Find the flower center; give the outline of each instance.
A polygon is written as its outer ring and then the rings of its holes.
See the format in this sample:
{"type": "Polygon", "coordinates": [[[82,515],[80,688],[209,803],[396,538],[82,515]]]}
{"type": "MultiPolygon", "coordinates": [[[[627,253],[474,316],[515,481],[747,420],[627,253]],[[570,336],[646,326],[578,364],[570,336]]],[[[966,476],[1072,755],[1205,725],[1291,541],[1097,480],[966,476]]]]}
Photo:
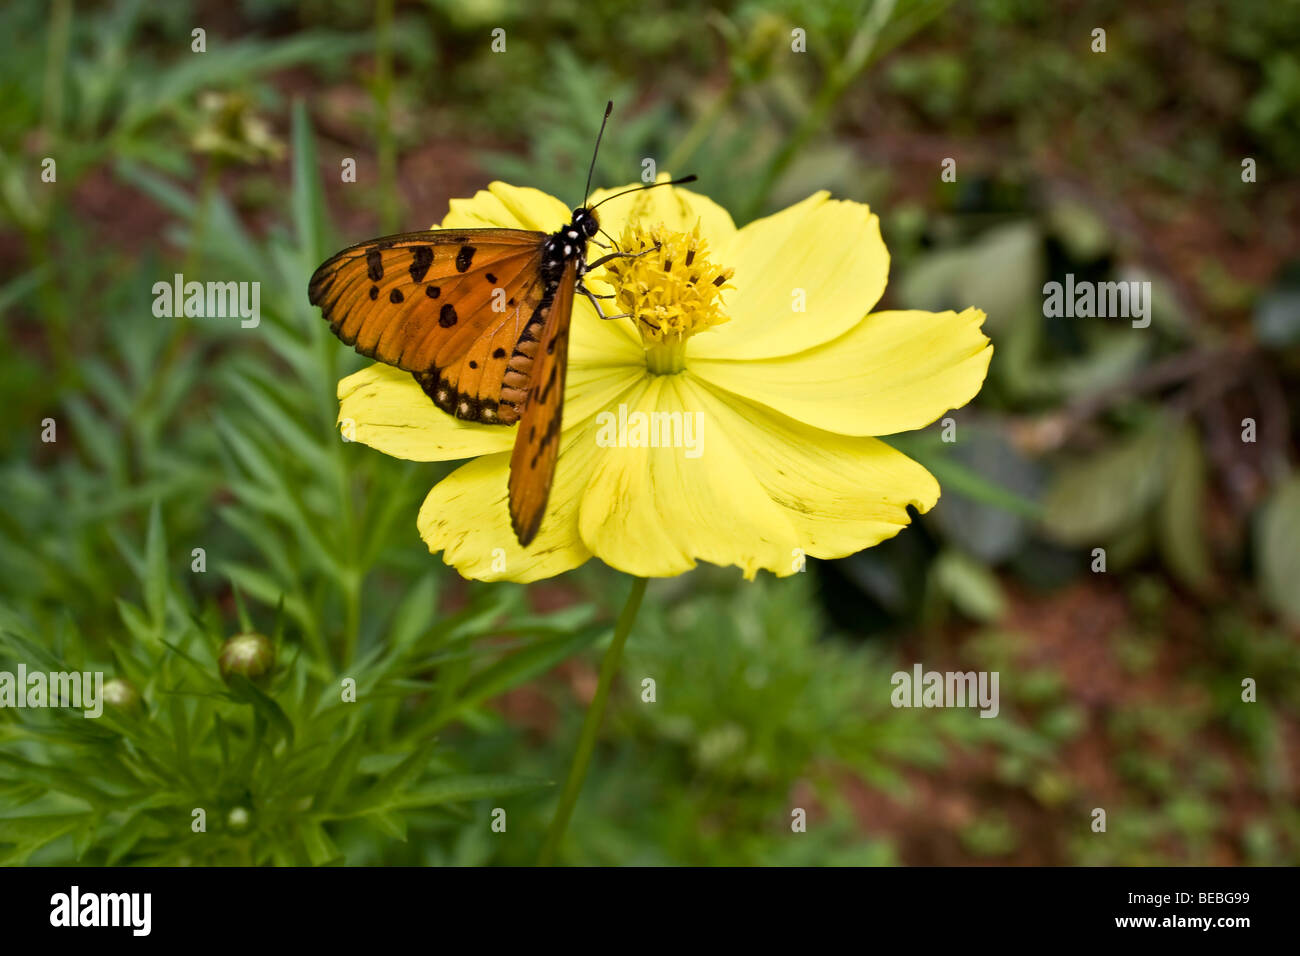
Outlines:
{"type": "Polygon", "coordinates": [[[650,227],[630,224],[626,225],[619,246],[634,255],[610,260],[605,266],[608,281],[614,288],[617,311],[633,317],[646,350],[647,369],[656,374],[673,374],[685,367],[685,342],[691,335],[730,320],[722,308],[721,294],[734,274],[734,269],[721,267],[710,260],[706,241],[700,236],[698,223],[690,233],[671,232],[661,224],[650,227]]]}

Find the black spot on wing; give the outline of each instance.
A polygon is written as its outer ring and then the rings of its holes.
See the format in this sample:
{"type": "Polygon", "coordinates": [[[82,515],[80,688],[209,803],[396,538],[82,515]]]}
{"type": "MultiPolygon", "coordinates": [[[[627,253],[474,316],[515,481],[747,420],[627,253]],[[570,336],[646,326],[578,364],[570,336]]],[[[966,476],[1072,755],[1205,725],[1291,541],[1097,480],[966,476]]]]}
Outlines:
{"type": "Polygon", "coordinates": [[[409,268],[410,274],[414,282],[421,282],[433,263],[434,256],[432,248],[428,246],[416,246],[413,250],[413,258],[409,268]]]}

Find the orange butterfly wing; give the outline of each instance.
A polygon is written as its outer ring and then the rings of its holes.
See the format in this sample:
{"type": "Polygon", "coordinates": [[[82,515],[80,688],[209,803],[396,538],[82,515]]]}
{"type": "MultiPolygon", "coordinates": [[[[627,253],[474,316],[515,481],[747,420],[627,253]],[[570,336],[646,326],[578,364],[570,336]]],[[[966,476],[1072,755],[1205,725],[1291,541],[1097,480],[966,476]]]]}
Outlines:
{"type": "Polygon", "coordinates": [[[569,333],[577,274],[576,262],[569,261],[551,302],[538,311],[544,322],[538,341],[521,343],[520,347],[531,346],[535,368],[511,457],[508,490],[512,526],[521,545],[527,548],[540,528],[553,481],[560,443],[569,333]]]}
{"type": "Polygon", "coordinates": [[[434,404],[461,419],[510,425],[519,419],[526,399],[534,358],[520,345],[539,336],[543,318],[536,312],[544,293],[540,270],[543,233],[510,229],[465,229],[405,233],[364,242],[336,254],[317,269],[309,285],[310,302],[320,307],[334,334],[362,354],[413,373],[434,404]]]}

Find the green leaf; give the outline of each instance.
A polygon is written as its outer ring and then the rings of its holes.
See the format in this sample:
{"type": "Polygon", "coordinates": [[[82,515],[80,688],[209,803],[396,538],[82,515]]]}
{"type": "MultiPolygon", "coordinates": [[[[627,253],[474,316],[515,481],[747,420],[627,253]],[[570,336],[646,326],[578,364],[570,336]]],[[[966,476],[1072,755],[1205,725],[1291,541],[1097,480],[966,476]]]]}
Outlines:
{"type": "Polygon", "coordinates": [[[536,642],[524,649],[511,654],[475,674],[466,682],[455,700],[438,712],[432,723],[435,728],[443,725],[468,709],[511,688],[528,681],[582,650],[612,631],[608,624],[588,626],[575,634],[536,642]]]}
{"type": "Polygon", "coordinates": [[[1171,453],[1169,481],[1158,511],[1158,542],[1165,564],[1183,585],[1194,591],[1202,591],[1209,585],[1213,574],[1203,523],[1205,504],[1205,462],[1196,428],[1186,423],[1178,430],[1171,453]]]}
{"type": "Polygon", "coordinates": [[[404,843],[407,842],[407,825],[405,819],[400,815],[379,811],[367,815],[364,819],[377,826],[379,830],[392,838],[404,843]]]}
{"type": "Polygon", "coordinates": [[[1167,422],[1157,420],[1119,443],[1089,457],[1067,461],[1057,470],[1044,501],[1043,526],[1050,536],[1065,544],[1076,545],[1099,544],[1132,529],[1142,518],[1161,490],[1167,472],[1169,442],[1167,422]]]}
{"type": "Polygon", "coordinates": [[[147,642],[153,633],[145,614],[139,607],[123,599],[118,596],[116,603],[120,618],[135,639],[141,642],[147,642]]]}
{"type": "Polygon", "coordinates": [[[1257,517],[1255,560],[1263,593],[1270,606],[1293,624],[1300,624],[1300,549],[1300,474],[1293,473],[1276,490],[1262,506],[1257,517]]]}
{"type": "Polygon", "coordinates": [[[1101,257],[1112,244],[1109,227],[1103,218],[1087,204],[1071,199],[1062,199],[1052,204],[1047,212],[1047,220],[1052,231],[1065,247],[1071,258],[1080,262],[1091,262],[1101,257]]]}
{"type": "Polygon", "coordinates": [[[145,564],[146,569],[144,587],[146,608],[152,625],[155,638],[161,638],[164,631],[168,585],[168,575],[165,531],[159,502],[155,501],[151,507],[146,541],[145,564]]]}
{"type": "Polygon", "coordinates": [[[172,652],[179,656],[193,667],[196,673],[200,675],[206,683],[214,689],[221,690],[223,686],[219,679],[215,676],[212,667],[204,665],[180,647],[168,641],[161,642],[172,652]]]}
{"type": "Polygon", "coordinates": [[[438,779],[434,782],[396,797],[387,805],[391,808],[414,809],[450,803],[466,802],[490,797],[495,798],[515,795],[552,787],[554,782],[548,780],[509,775],[455,775],[438,779]]]}
{"type": "Polygon", "coordinates": [[[108,854],[105,862],[107,866],[113,866],[126,856],[152,826],[153,822],[148,815],[140,811],[134,811],[118,829],[109,848],[108,854]]]}
{"type": "MultiPolygon", "coordinates": [[[[966,552],[987,562],[994,563],[1005,560],[1018,550],[1026,537],[1028,521],[1021,513],[967,497],[958,483],[948,482],[930,519],[943,530],[946,537],[966,552]]],[[[951,460],[980,476],[996,487],[1031,502],[1039,495],[1042,483],[1040,466],[1022,455],[998,430],[959,423],[957,427],[957,442],[951,446],[951,460]]]]}
{"type": "Polygon", "coordinates": [[[337,750],[322,775],[324,786],[315,805],[321,811],[327,811],[338,803],[357,774],[360,751],[364,736],[361,731],[357,731],[337,750]]]}
{"type": "Polygon", "coordinates": [[[1256,304],[1253,317],[1256,333],[1260,341],[1267,346],[1281,349],[1300,345],[1300,265],[1291,265],[1284,273],[1275,287],[1262,294],[1256,304]]]}
{"type": "Polygon", "coordinates": [[[250,633],[254,631],[253,624],[239,587],[237,583],[232,581],[232,590],[233,596],[236,606],[240,629],[240,633],[250,633]]]}
{"type": "Polygon", "coordinates": [[[1025,517],[1036,519],[1041,515],[1040,504],[988,479],[950,456],[925,452],[914,454],[910,449],[910,443],[905,446],[897,441],[898,435],[889,438],[889,443],[915,458],[930,471],[940,483],[941,487],[949,487],[975,501],[1025,517]]]}
{"type": "Polygon", "coordinates": [[[394,650],[406,648],[427,632],[433,625],[438,603],[437,577],[427,573],[419,579],[393,613],[387,632],[387,641],[394,650]]]}
{"type": "Polygon", "coordinates": [[[240,674],[232,674],[230,678],[230,690],[237,698],[251,704],[258,713],[272,726],[276,727],[292,745],[295,737],[293,724],[278,703],[240,674]]]}
{"type": "Polygon", "coordinates": [[[419,776],[427,766],[436,743],[433,738],[422,742],[417,748],[364,793],[346,805],[346,810],[342,815],[357,815],[390,808],[396,805],[395,799],[405,787],[419,776]]]}
{"type": "Polygon", "coordinates": [[[325,214],[323,192],[317,171],[317,156],[306,106],[302,100],[296,100],[293,105],[292,124],[293,177],[292,198],[293,223],[304,258],[314,265],[323,258],[325,242],[325,214]]]}
{"type": "Polygon", "coordinates": [[[191,771],[190,742],[188,720],[184,698],[177,696],[172,696],[169,701],[169,707],[176,758],[177,769],[188,777],[191,771]]]}
{"type": "Polygon", "coordinates": [[[0,853],[0,863],[11,865],[21,865],[38,849],[89,824],[93,825],[94,814],[88,813],[56,814],[0,818],[0,844],[15,844],[14,849],[6,853],[0,853]]]}
{"type": "Polygon", "coordinates": [[[979,561],[956,550],[947,550],[936,559],[932,572],[938,585],[961,612],[974,621],[989,622],[1000,618],[1005,608],[1005,600],[1001,586],[995,574],[979,561]]]}
{"type": "Polygon", "coordinates": [[[0,646],[15,652],[17,660],[25,660],[30,667],[34,665],[48,672],[54,672],[64,669],[63,662],[47,648],[28,639],[14,632],[7,631],[0,634],[0,646]]]}
{"type": "Polygon", "coordinates": [[[968,246],[941,249],[925,254],[907,271],[900,284],[900,299],[907,307],[935,311],[976,306],[987,312],[987,328],[992,331],[1003,331],[1029,306],[1040,301],[1044,265],[1040,230],[1033,221],[1021,221],[993,227],[968,246]]]}
{"type": "Polygon", "coordinates": [[[968,250],[965,268],[957,275],[953,308],[977,306],[987,313],[987,327],[992,333],[1004,328],[1024,307],[1041,301],[1041,287],[1044,264],[1041,236],[1037,225],[1030,220],[999,226],[989,230],[968,250]]]}
{"type": "Polygon", "coordinates": [[[299,833],[311,864],[315,866],[331,865],[343,862],[343,856],[320,823],[308,818],[299,822],[299,833]]]}

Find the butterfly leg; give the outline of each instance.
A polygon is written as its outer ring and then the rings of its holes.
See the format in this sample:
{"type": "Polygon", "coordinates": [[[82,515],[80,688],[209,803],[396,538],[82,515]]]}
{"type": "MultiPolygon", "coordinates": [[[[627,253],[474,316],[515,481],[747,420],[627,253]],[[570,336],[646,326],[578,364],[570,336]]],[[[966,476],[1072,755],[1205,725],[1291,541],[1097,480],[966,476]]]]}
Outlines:
{"type": "Polygon", "coordinates": [[[609,261],[618,258],[637,258],[641,256],[658,250],[660,248],[657,244],[648,248],[636,253],[622,252],[617,252],[611,253],[587,264],[584,271],[589,271],[598,267],[609,261]]]}
{"type": "Polygon", "coordinates": [[[630,313],[608,316],[603,313],[597,298],[613,298],[613,296],[597,296],[589,291],[586,287],[578,283],[577,290],[587,297],[592,304],[599,318],[606,321],[626,317],[630,317],[630,313]]]}

